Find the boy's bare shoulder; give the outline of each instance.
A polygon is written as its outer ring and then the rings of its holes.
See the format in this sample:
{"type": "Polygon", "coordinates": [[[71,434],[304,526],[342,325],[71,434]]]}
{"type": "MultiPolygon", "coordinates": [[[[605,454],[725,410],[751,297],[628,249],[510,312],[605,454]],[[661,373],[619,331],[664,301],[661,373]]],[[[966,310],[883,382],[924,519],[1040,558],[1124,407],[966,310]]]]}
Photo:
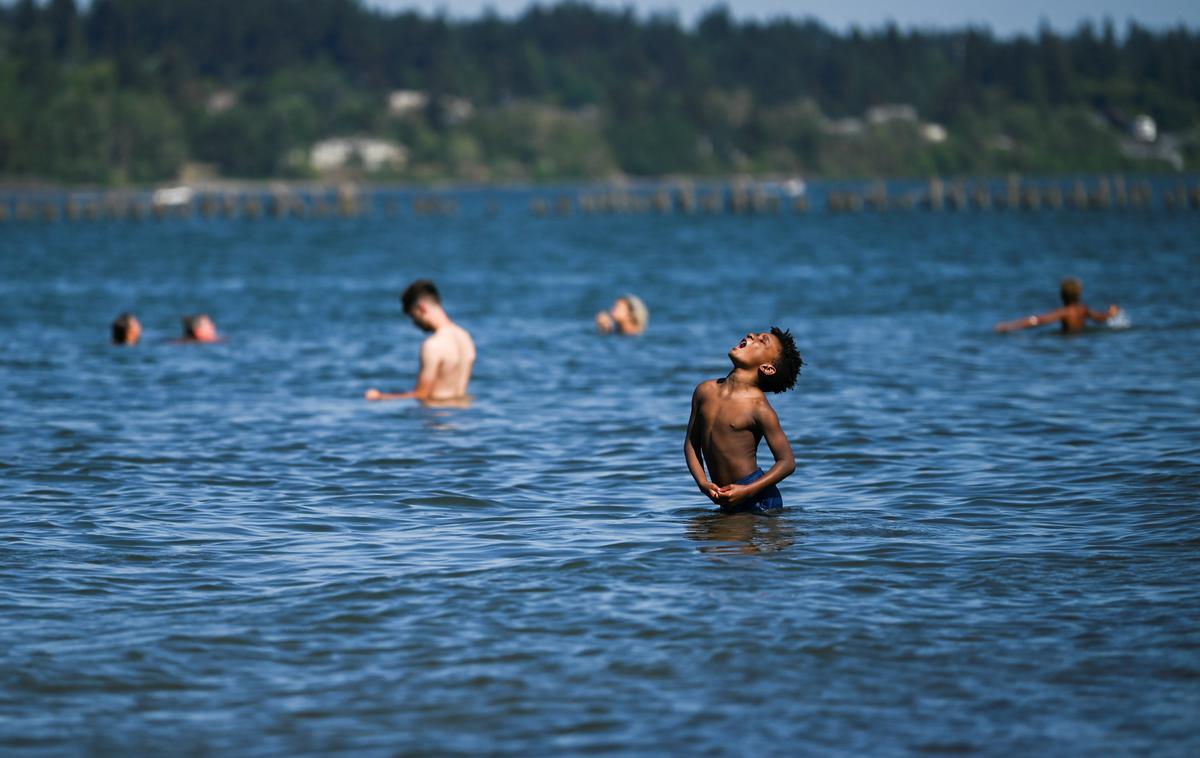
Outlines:
{"type": "Polygon", "coordinates": [[[709,379],[701,382],[697,385],[694,391],[694,397],[699,397],[715,391],[719,384],[720,380],[714,379],[709,379]]]}

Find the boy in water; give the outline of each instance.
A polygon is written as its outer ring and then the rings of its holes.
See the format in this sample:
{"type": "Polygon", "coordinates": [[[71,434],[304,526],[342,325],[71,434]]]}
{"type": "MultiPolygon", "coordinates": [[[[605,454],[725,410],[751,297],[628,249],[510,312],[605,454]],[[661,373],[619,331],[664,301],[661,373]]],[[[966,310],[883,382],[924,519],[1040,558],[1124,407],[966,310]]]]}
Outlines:
{"type": "Polygon", "coordinates": [[[770,332],[748,334],[728,355],[734,367],[725,378],[704,381],[695,388],[684,449],[687,465],[700,490],[725,512],[769,513],[783,508],[782,498],[776,485],[795,470],[795,462],[791,446],[764,392],[780,393],[793,387],[803,363],[790,332],[773,327],[770,332]],[[758,466],[756,456],[759,443],[765,437],[776,462],[765,474],[758,466]]]}
{"type": "Polygon", "coordinates": [[[1079,278],[1067,277],[1062,280],[1060,287],[1060,295],[1064,306],[1047,313],[999,323],[994,328],[996,332],[1001,333],[1018,330],[1045,324],[1060,322],[1062,333],[1076,333],[1084,330],[1088,319],[1101,323],[1121,312],[1117,305],[1110,305],[1107,311],[1094,311],[1082,302],[1083,285],[1079,278]]]}

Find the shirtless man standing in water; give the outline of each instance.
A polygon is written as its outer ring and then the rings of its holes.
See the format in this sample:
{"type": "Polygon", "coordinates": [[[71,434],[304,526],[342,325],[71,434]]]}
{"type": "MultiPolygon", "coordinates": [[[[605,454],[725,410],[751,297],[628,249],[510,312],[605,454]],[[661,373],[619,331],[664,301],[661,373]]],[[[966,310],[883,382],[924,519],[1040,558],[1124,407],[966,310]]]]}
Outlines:
{"type": "Polygon", "coordinates": [[[414,398],[423,402],[459,401],[467,398],[467,389],[476,355],[476,349],[470,334],[451,320],[442,307],[439,293],[432,281],[423,279],[413,282],[404,292],[401,298],[403,309],[417,327],[431,334],[422,345],[418,380],[414,390],[398,393],[385,393],[373,388],[366,390],[365,399],[372,401],[414,398]]]}

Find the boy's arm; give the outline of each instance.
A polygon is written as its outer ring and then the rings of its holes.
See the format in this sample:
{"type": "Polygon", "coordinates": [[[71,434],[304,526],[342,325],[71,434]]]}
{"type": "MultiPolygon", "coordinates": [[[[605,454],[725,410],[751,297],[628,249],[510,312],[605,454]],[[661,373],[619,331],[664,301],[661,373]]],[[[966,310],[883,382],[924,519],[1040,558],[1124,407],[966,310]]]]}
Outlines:
{"type": "Polygon", "coordinates": [[[1050,323],[1054,323],[1062,320],[1066,312],[1066,308],[1061,308],[1039,315],[1033,315],[1023,318],[996,324],[994,330],[999,333],[1008,332],[1050,323]]]}
{"type": "Polygon", "coordinates": [[[685,460],[692,476],[701,491],[715,503],[718,495],[718,489],[716,485],[709,481],[704,469],[702,448],[700,442],[700,433],[696,424],[697,408],[703,383],[694,391],[691,405],[691,409],[684,446],[685,460]]]}
{"type": "Polygon", "coordinates": [[[440,350],[431,338],[422,345],[421,358],[421,364],[416,386],[412,391],[397,393],[385,393],[373,388],[366,390],[365,397],[369,401],[407,399],[427,400],[432,396],[441,358],[440,350]]]}
{"type": "Polygon", "coordinates": [[[732,484],[718,489],[721,503],[733,504],[756,495],[764,489],[776,484],[794,472],[796,466],[793,451],[776,413],[769,403],[764,401],[756,407],[755,418],[774,457],[774,463],[764,476],[747,485],[732,484]]]}
{"type": "Polygon", "coordinates": [[[1103,322],[1118,314],[1120,310],[1116,304],[1111,304],[1107,311],[1095,311],[1090,308],[1087,309],[1087,314],[1090,319],[1097,322],[1103,322]]]}

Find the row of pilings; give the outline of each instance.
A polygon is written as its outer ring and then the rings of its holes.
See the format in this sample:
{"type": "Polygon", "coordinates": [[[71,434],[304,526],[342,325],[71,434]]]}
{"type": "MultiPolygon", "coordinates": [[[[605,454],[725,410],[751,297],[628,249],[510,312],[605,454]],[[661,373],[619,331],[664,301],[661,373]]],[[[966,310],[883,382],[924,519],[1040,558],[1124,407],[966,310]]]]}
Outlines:
{"type": "Polygon", "coordinates": [[[831,214],[917,210],[937,211],[1018,209],[1027,211],[1064,209],[1083,210],[1134,209],[1200,210],[1200,184],[1179,183],[1157,191],[1149,180],[1129,181],[1118,175],[1089,181],[1077,180],[1067,183],[1023,182],[1015,177],[1001,184],[980,182],[930,180],[925,186],[894,190],[880,180],[855,188],[830,189],[821,193],[789,192],[786,185],[748,184],[698,189],[688,184],[640,191],[609,189],[531,199],[529,210],[535,216],[562,216],[577,212],[583,214],[655,214],[763,215],[778,214],[787,210],[799,214],[823,209],[831,214]]]}
{"type": "MultiPolygon", "coordinates": [[[[1016,177],[1000,182],[933,179],[921,185],[906,185],[898,189],[879,180],[855,186],[839,185],[811,191],[788,183],[742,182],[730,184],[696,184],[688,182],[637,187],[615,186],[549,193],[535,192],[529,197],[528,212],[535,216],[670,214],[745,215],[801,214],[824,211],[833,214],[919,210],[931,211],[1052,210],[1164,209],[1169,211],[1200,210],[1200,183],[1166,183],[1116,176],[1066,181],[1024,181],[1016,177]]],[[[0,223],[122,220],[308,218],[353,218],[378,215],[448,217],[460,214],[460,198],[454,193],[424,194],[345,186],[337,188],[310,188],[267,191],[255,190],[187,191],[183,193],[113,192],[38,193],[0,195],[0,223]]],[[[483,213],[495,215],[512,204],[500,201],[504,192],[484,193],[483,213]]]]}
{"type": "Polygon", "coordinates": [[[398,217],[407,213],[417,216],[454,216],[460,211],[458,198],[446,195],[417,195],[403,197],[395,193],[378,193],[350,187],[335,189],[295,190],[267,192],[255,191],[205,191],[161,197],[156,193],[118,191],[99,193],[42,193],[18,195],[8,198],[0,197],[0,222],[32,222],[129,220],[210,219],[354,218],[382,213],[390,217],[398,217]]]}

